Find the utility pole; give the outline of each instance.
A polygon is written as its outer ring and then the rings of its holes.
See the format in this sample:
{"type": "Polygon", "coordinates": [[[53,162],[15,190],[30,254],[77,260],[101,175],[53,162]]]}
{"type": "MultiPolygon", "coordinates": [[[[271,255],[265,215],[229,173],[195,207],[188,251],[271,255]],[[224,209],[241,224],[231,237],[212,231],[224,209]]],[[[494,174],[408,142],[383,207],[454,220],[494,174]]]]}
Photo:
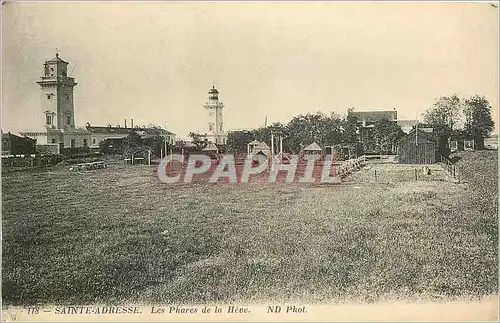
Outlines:
{"type": "Polygon", "coordinates": [[[271,171],[274,171],[274,135],[272,131],[271,132],[271,171]]]}
{"type": "Polygon", "coordinates": [[[164,143],[165,157],[167,154],[167,142],[166,138],[167,134],[166,131],[167,133],[167,123],[166,125],[165,132],[163,138],[164,136],[164,143]]]}
{"type": "Polygon", "coordinates": [[[419,112],[417,109],[417,117],[416,132],[416,146],[418,146],[418,132],[419,116],[419,112]]]}
{"type": "Polygon", "coordinates": [[[165,157],[167,154],[167,146],[166,135],[163,136],[164,140],[164,145],[165,157]]]}
{"type": "Polygon", "coordinates": [[[283,161],[283,151],[282,146],[283,142],[282,139],[283,139],[281,135],[280,137],[280,160],[281,158],[280,162],[282,165],[283,161]]]}

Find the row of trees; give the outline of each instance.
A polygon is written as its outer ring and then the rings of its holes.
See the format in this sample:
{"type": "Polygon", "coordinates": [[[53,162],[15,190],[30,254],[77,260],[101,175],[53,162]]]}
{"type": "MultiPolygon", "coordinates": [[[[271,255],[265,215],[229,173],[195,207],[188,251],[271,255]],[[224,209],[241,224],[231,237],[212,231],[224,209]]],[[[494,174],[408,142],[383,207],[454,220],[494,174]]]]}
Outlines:
{"type": "MultiPolygon", "coordinates": [[[[277,136],[282,136],[284,140],[284,152],[297,153],[306,145],[316,141],[320,146],[332,146],[347,147],[360,153],[369,145],[371,151],[377,153],[389,153],[391,149],[405,134],[395,122],[384,119],[379,120],[374,123],[371,134],[370,142],[361,144],[359,129],[360,123],[351,107],[344,119],[336,114],[327,116],[322,113],[310,114],[295,116],[288,124],[276,123],[251,131],[243,131],[233,132],[228,135],[227,144],[228,151],[239,152],[245,152],[247,143],[255,139],[269,143],[272,131],[277,136]]],[[[438,153],[448,156],[449,152],[449,141],[451,137],[475,139],[477,149],[484,149],[484,139],[490,136],[494,127],[494,122],[491,115],[491,105],[484,96],[475,95],[468,98],[461,98],[457,95],[439,97],[435,104],[424,113],[424,122],[418,126],[423,127],[431,127],[436,138],[438,153]]]]}
{"type": "MultiPolygon", "coordinates": [[[[354,152],[363,153],[363,148],[360,142],[359,121],[351,107],[344,118],[334,113],[328,116],[320,112],[313,114],[299,115],[295,117],[286,124],[277,122],[266,127],[262,127],[252,131],[239,131],[229,133],[227,140],[227,147],[229,151],[236,152],[245,152],[247,148],[247,144],[253,140],[264,141],[270,144],[271,132],[277,137],[281,136],[283,139],[283,151],[290,153],[299,153],[305,146],[315,142],[322,146],[336,146],[340,148],[345,147],[354,152]]],[[[390,147],[398,141],[404,134],[398,125],[385,119],[375,123],[373,132],[375,145],[378,152],[382,152],[383,147],[390,147]]]]}
{"type": "Polygon", "coordinates": [[[453,137],[474,139],[476,144],[477,149],[484,149],[484,139],[490,136],[494,127],[494,122],[491,115],[491,106],[487,99],[483,96],[475,95],[468,98],[462,98],[456,95],[444,96],[436,100],[435,104],[424,113],[424,126],[428,126],[432,127],[437,138],[439,151],[446,156],[449,152],[447,148],[449,138],[453,137]]]}
{"type": "MultiPolygon", "coordinates": [[[[354,153],[363,154],[368,142],[361,143],[360,132],[360,122],[351,107],[344,118],[334,113],[328,116],[320,112],[313,114],[298,115],[286,124],[278,122],[250,131],[239,131],[229,133],[226,147],[227,151],[235,153],[245,153],[247,149],[247,144],[254,140],[263,141],[269,144],[272,132],[276,138],[283,137],[283,151],[294,154],[298,153],[306,146],[314,142],[323,147],[328,146],[333,146],[341,150],[345,148],[354,153]]],[[[485,97],[476,95],[469,98],[461,98],[456,95],[440,97],[433,106],[424,113],[424,122],[420,126],[432,127],[438,143],[439,154],[447,155],[448,139],[453,136],[472,138],[476,140],[476,148],[483,149],[484,139],[490,135],[493,129],[494,123],[491,116],[491,106],[485,97]]],[[[161,135],[142,138],[132,131],[129,136],[121,140],[107,140],[101,143],[101,152],[127,155],[143,153],[152,150],[153,155],[159,156],[164,145],[164,139],[161,135]]],[[[377,153],[389,153],[391,149],[405,134],[395,122],[382,118],[374,123],[369,140],[369,151],[377,153]]],[[[189,133],[196,150],[202,150],[207,143],[203,135],[195,133],[189,133]]]]}

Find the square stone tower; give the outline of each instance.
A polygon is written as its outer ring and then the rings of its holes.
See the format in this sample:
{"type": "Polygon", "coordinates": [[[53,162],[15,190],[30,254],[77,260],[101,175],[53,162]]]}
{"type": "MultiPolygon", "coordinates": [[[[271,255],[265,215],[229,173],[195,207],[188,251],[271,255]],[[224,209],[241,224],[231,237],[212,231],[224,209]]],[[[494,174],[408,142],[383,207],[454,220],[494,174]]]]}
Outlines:
{"type": "Polygon", "coordinates": [[[63,130],[70,130],[75,128],[73,89],[76,84],[74,78],[68,77],[67,72],[68,63],[61,59],[57,52],[55,58],[44,63],[44,73],[40,81],[36,82],[41,86],[41,101],[40,124],[44,129],[63,130]]]}

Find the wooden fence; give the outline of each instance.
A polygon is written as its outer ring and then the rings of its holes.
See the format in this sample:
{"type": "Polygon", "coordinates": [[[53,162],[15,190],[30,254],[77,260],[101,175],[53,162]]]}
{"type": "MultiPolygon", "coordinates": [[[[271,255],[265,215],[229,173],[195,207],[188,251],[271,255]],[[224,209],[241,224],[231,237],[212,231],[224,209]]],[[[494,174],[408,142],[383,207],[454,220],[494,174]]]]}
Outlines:
{"type": "Polygon", "coordinates": [[[454,165],[449,158],[446,157],[441,155],[441,164],[445,171],[446,170],[447,171],[449,175],[458,180],[459,184],[461,180],[461,172],[458,166],[454,165]]]}
{"type": "Polygon", "coordinates": [[[336,175],[341,177],[345,177],[349,174],[351,174],[360,169],[364,166],[366,165],[366,156],[364,155],[357,158],[351,159],[345,161],[340,165],[336,171],[336,175]]]}

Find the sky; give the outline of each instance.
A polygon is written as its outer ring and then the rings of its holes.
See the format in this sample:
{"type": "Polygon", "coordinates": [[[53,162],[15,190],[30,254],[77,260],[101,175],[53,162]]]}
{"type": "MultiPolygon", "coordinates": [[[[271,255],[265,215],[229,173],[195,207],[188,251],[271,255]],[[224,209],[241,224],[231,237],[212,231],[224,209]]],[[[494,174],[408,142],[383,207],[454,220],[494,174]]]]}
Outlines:
{"type": "Polygon", "coordinates": [[[44,61],[52,59],[57,48],[61,58],[70,63],[68,70],[78,83],[74,91],[76,124],[83,126],[88,122],[94,125],[122,124],[133,117],[135,125],[158,124],[183,137],[191,131],[207,132],[206,114],[202,106],[208,99],[208,90],[215,84],[224,103],[224,126],[226,130],[258,127],[274,122],[287,122],[296,115],[316,112],[344,114],[352,106],[356,111],[397,110],[399,119],[416,119],[441,96],[456,94],[461,96],[484,95],[492,105],[494,121],[498,120],[498,9],[487,3],[257,2],[19,2],[2,4],[2,130],[14,132],[39,129],[38,119],[41,109],[39,87],[36,83],[42,74],[44,61]]]}

